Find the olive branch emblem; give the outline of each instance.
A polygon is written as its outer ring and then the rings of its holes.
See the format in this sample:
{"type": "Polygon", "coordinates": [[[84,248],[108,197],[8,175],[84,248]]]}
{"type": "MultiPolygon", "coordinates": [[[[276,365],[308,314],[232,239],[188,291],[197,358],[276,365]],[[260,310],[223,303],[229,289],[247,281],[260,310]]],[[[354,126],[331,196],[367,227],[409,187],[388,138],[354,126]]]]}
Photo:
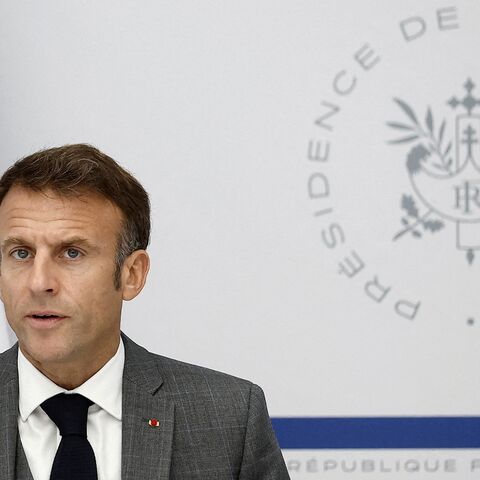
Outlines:
{"type": "Polygon", "coordinates": [[[420,142],[411,149],[407,157],[407,169],[412,174],[418,173],[423,168],[437,174],[450,175],[455,173],[452,169],[453,159],[449,156],[452,146],[451,140],[444,149],[442,148],[446,124],[445,120],[442,121],[437,133],[435,133],[434,124],[434,120],[431,108],[427,108],[424,127],[420,124],[414,111],[407,103],[395,97],[394,101],[398,104],[409,120],[410,124],[395,122],[387,122],[388,126],[394,129],[406,132],[408,135],[397,139],[389,141],[390,144],[404,144],[413,142],[419,140],[420,142]]]}
{"type": "MultiPolygon", "coordinates": [[[[404,101],[395,97],[394,100],[406,116],[406,123],[398,122],[386,122],[387,126],[404,135],[389,141],[388,144],[401,145],[416,142],[410,149],[406,157],[406,168],[410,175],[416,175],[423,169],[438,176],[446,176],[455,174],[452,168],[453,161],[450,155],[452,144],[451,140],[444,147],[444,138],[446,123],[444,118],[436,132],[432,110],[428,106],[424,119],[424,126],[420,123],[414,110],[404,101]]],[[[443,220],[429,218],[433,212],[429,209],[421,213],[412,195],[402,194],[400,205],[404,213],[401,218],[402,228],[394,236],[392,241],[396,241],[408,233],[414,238],[422,238],[422,231],[436,233],[445,227],[443,220]]]]}

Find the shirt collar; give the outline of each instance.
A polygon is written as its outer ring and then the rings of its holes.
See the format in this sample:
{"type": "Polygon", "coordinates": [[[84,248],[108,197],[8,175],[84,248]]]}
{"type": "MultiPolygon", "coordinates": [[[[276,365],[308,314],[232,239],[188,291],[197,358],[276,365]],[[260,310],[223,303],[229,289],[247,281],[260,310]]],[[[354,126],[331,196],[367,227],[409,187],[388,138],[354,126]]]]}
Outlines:
{"type": "Polygon", "coordinates": [[[45,376],[28,361],[19,348],[18,353],[19,399],[19,410],[22,421],[26,421],[32,412],[46,400],[59,393],[79,393],[86,397],[118,420],[122,419],[122,382],[125,357],[125,351],[122,338],[120,340],[119,346],[115,355],[93,376],[77,388],[69,391],[57,385],[45,376]]]}

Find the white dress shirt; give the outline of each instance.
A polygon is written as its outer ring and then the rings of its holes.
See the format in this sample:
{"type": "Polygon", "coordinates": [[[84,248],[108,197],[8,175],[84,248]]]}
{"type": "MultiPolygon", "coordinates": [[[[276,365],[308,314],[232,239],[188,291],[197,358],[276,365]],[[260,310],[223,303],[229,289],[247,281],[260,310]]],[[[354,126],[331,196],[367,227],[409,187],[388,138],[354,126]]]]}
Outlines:
{"type": "Polygon", "coordinates": [[[125,355],[123,341],[120,340],[119,348],[114,356],[92,377],[76,389],[68,391],[55,384],[34,367],[19,350],[18,359],[19,387],[19,412],[18,425],[20,437],[32,475],[35,480],[49,480],[54,459],[61,437],[57,427],[39,405],[47,399],[59,393],[79,393],[91,400],[95,404],[89,407],[87,423],[87,436],[95,454],[98,474],[98,480],[119,480],[121,476],[122,403],[122,380],[125,355]]]}

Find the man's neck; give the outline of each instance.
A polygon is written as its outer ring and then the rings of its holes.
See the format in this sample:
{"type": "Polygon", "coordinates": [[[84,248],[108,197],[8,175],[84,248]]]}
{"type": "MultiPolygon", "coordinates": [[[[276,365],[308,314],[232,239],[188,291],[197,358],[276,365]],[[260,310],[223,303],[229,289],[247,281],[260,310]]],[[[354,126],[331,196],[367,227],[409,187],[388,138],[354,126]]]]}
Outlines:
{"type": "Polygon", "coordinates": [[[72,390],[78,387],[84,383],[94,375],[114,356],[118,349],[120,338],[119,342],[111,347],[106,349],[98,354],[95,359],[88,359],[83,358],[78,361],[66,362],[40,362],[31,357],[20,345],[20,349],[27,360],[38,370],[49,379],[57,385],[67,390],[72,390]]]}

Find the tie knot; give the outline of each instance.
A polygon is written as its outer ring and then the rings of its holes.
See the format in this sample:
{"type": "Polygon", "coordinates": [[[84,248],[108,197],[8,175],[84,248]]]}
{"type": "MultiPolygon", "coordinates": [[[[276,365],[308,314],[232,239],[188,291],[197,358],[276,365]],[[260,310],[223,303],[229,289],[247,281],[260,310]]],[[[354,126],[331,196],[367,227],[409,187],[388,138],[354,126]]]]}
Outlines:
{"type": "Polygon", "coordinates": [[[68,394],[62,393],[52,397],[41,404],[43,410],[57,426],[62,437],[70,435],[82,436],[86,438],[87,434],[87,419],[89,406],[93,404],[89,399],[79,394],[68,394]]]}

